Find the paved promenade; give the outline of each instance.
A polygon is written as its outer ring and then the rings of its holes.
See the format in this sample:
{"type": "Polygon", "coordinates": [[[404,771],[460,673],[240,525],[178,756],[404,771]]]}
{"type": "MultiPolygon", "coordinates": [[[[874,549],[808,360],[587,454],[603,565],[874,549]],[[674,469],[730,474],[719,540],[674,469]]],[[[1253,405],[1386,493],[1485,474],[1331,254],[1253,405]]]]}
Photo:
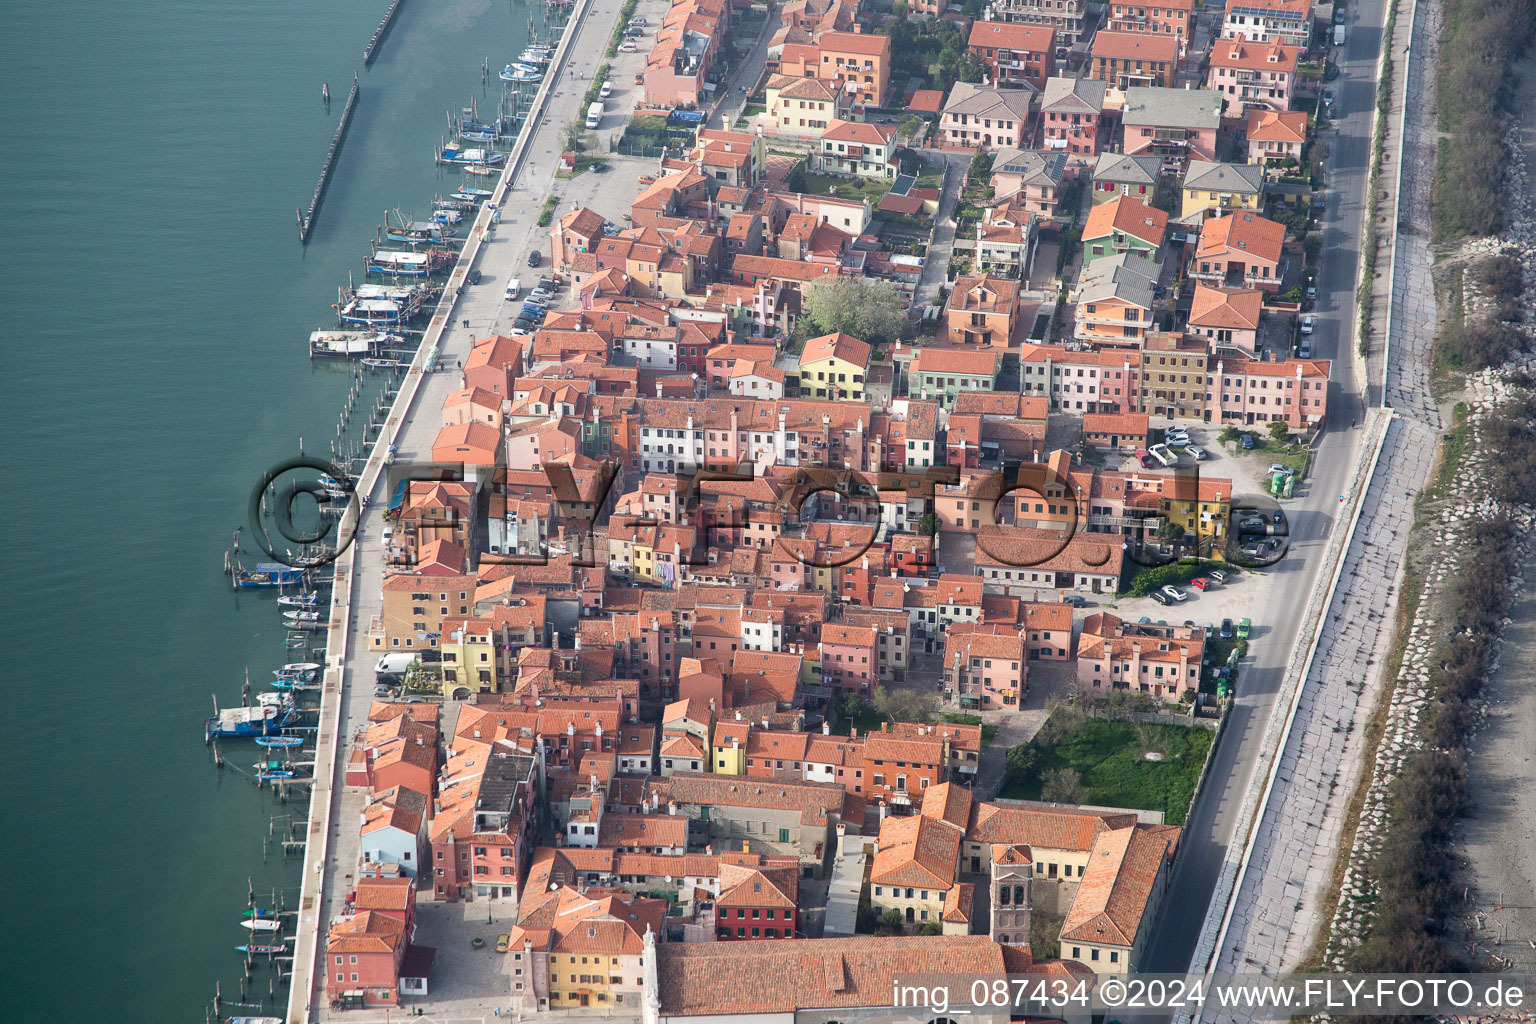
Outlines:
{"type": "Polygon", "coordinates": [[[1414,498],[1428,480],[1435,456],[1439,418],[1429,391],[1429,368],[1435,325],[1435,299],[1428,252],[1429,194],[1433,176],[1433,56],[1425,49],[1438,31],[1427,14],[1416,17],[1415,7],[1434,8],[1432,0],[1402,0],[1391,45],[1398,56],[1387,145],[1402,156],[1384,168],[1401,226],[1387,255],[1391,302],[1374,321],[1386,329],[1387,362],[1371,359],[1373,392],[1381,387],[1394,410],[1350,540],[1263,809],[1243,865],[1233,902],[1216,944],[1215,970],[1274,973],[1297,968],[1326,924],[1321,915],[1343,839],[1347,806],[1364,769],[1364,725],[1385,689],[1384,669],[1392,641],[1405,549],[1412,526],[1414,498]],[[1406,58],[1410,37],[1414,47],[1412,60],[1406,58]]]}
{"type": "MultiPolygon", "coordinates": [[[[544,196],[556,191],[554,178],[564,129],[576,116],[615,26],[620,8],[619,0],[585,0],[578,5],[554,66],[560,71],[546,84],[535,127],[514,151],[498,190],[503,190],[501,224],[492,226],[484,209],[471,229],[464,254],[446,286],[447,299],[437,310],[370,461],[359,479],[358,491],[377,510],[387,499],[382,450],[391,438],[398,444],[397,466],[430,459],[432,444],[440,430],[442,401],[461,385],[457,368],[468,355],[474,339],[490,333],[506,312],[501,286],[534,248],[547,249],[547,230],[535,224],[544,196]],[[469,269],[480,269],[484,280],[477,287],[465,283],[469,269]]],[[[311,804],[293,979],[286,1018],[290,1024],[317,1020],[325,1007],[324,976],[314,970],[323,932],[340,911],[359,851],[358,825],[364,794],[339,785],[349,737],[365,721],[373,690],[372,656],[366,634],[372,619],[379,614],[383,560],[381,522],[376,513],[363,516],[355,540],[337,561],[316,755],[317,779],[311,804]]]]}

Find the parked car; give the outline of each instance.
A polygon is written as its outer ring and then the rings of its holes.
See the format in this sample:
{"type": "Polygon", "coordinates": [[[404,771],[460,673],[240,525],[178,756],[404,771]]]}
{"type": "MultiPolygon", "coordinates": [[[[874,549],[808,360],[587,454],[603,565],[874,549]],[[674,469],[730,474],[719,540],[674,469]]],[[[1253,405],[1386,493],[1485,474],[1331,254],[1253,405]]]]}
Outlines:
{"type": "Polygon", "coordinates": [[[1220,634],[1222,639],[1233,639],[1235,635],[1233,620],[1230,618],[1224,618],[1221,625],[1220,634]]]}
{"type": "Polygon", "coordinates": [[[1189,442],[1190,439],[1187,431],[1181,428],[1172,428],[1164,432],[1164,443],[1171,445],[1177,444],[1181,445],[1189,442]]]}
{"type": "Polygon", "coordinates": [[[496,946],[497,953],[507,953],[510,947],[511,938],[510,933],[506,933],[498,935],[496,946]]]}
{"type": "Polygon", "coordinates": [[[505,300],[514,300],[518,298],[521,288],[521,283],[519,278],[513,278],[508,283],[505,290],[505,300]]]}
{"type": "Polygon", "coordinates": [[[537,267],[541,265],[542,259],[541,253],[537,250],[532,250],[527,259],[528,266],[533,267],[537,267]]]}
{"type": "Polygon", "coordinates": [[[618,47],[620,52],[631,53],[636,52],[637,48],[634,42],[629,40],[627,40],[618,47]]]}
{"type": "Polygon", "coordinates": [[[1292,475],[1295,471],[1289,466],[1277,463],[1270,465],[1268,471],[1271,475],[1275,474],[1292,475]]]}
{"type": "Polygon", "coordinates": [[[594,173],[603,174],[609,169],[607,164],[601,161],[597,161],[590,165],[590,170],[594,173]]]}
{"type": "Polygon", "coordinates": [[[1241,435],[1240,440],[1240,447],[1245,450],[1252,450],[1255,446],[1255,442],[1252,435],[1246,433],[1241,435]]]}
{"type": "Polygon", "coordinates": [[[1153,464],[1153,458],[1147,450],[1136,450],[1135,457],[1143,468],[1151,468],[1153,464]]]}
{"type": "Polygon", "coordinates": [[[1309,285],[1306,289],[1305,296],[1308,301],[1315,301],[1317,297],[1316,285],[1309,285]]]}
{"type": "Polygon", "coordinates": [[[1323,103],[1331,105],[1334,101],[1334,95],[1333,90],[1329,88],[1325,88],[1322,92],[1323,103]]]}
{"type": "Polygon", "coordinates": [[[1184,446],[1183,451],[1197,461],[1202,461],[1207,458],[1207,454],[1201,447],[1190,444],[1184,446]]]}
{"type": "Polygon", "coordinates": [[[1174,465],[1177,461],[1177,456],[1170,450],[1166,444],[1155,444],[1149,450],[1149,454],[1155,458],[1166,467],[1174,465]]]}
{"type": "Polygon", "coordinates": [[[1208,573],[1209,577],[1218,583],[1225,583],[1229,577],[1225,571],[1217,569],[1213,569],[1208,573]]]}
{"type": "Polygon", "coordinates": [[[1211,585],[1211,580],[1206,577],[1196,577],[1191,579],[1190,585],[1196,589],[1203,591],[1207,590],[1211,585]]]}
{"type": "Polygon", "coordinates": [[[1179,588],[1171,585],[1167,585],[1161,588],[1160,592],[1165,595],[1173,602],[1182,602],[1188,597],[1187,593],[1179,588]]]}
{"type": "MultiPolygon", "coordinates": [[[[1148,595],[1158,603],[1165,606],[1174,602],[1161,591],[1154,591],[1148,595]]],[[[1148,624],[1150,620],[1144,617],[1141,622],[1144,624],[1148,624]]]]}
{"type": "Polygon", "coordinates": [[[1238,639],[1246,639],[1250,636],[1251,628],[1251,620],[1245,616],[1239,622],[1237,626],[1236,633],[1238,639]]]}
{"type": "Polygon", "coordinates": [[[1239,531],[1244,532],[1265,533],[1268,525],[1262,517],[1254,515],[1243,517],[1239,523],[1239,531]]]}
{"type": "Polygon", "coordinates": [[[478,285],[482,279],[482,272],[477,268],[470,270],[467,275],[467,280],[470,285],[478,285]]]}
{"type": "Polygon", "coordinates": [[[607,99],[611,94],[614,87],[611,80],[605,80],[600,89],[600,98],[607,99]]]}
{"type": "Polygon", "coordinates": [[[1315,325],[1313,316],[1303,316],[1300,322],[1300,333],[1303,335],[1312,335],[1315,325]]]}
{"type": "Polygon", "coordinates": [[[1312,352],[1311,343],[1309,339],[1303,339],[1298,348],[1298,357],[1304,359],[1310,359],[1312,352]]]}

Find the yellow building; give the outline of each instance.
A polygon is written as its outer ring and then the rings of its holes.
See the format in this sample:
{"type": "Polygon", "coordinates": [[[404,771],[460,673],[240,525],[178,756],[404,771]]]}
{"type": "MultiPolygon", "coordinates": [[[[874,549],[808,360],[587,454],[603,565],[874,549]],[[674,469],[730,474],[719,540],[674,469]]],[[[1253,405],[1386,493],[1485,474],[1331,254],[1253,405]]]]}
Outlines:
{"type": "Polygon", "coordinates": [[[1204,539],[1219,539],[1225,536],[1227,523],[1231,509],[1232,480],[1219,478],[1203,478],[1193,479],[1179,477],[1168,480],[1166,488],[1159,500],[1159,511],[1162,516],[1182,527],[1186,534],[1204,539]]]}
{"type": "Polygon", "coordinates": [[[800,357],[799,368],[802,397],[860,402],[864,401],[865,383],[872,349],[864,342],[841,332],[807,340],[800,357]]]}
{"type": "Polygon", "coordinates": [[[1235,210],[1260,211],[1263,182],[1263,169],[1256,165],[1219,163],[1200,160],[1192,160],[1182,182],[1181,221],[1204,211],[1206,217],[1224,215],[1235,210]]]}
{"type": "Polygon", "coordinates": [[[745,775],[745,757],[750,727],[748,722],[722,721],[715,724],[711,747],[711,770],[717,774],[745,775]]]}
{"type": "Polygon", "coordinates": [[[492,693],[498,690],[496,649],[493,640],[496,628],[492,620],[477,618],[445,620],[440,645],[442,661],[442,692],[446,699],[463,699],[475,692],[492,693]]]}
{"type": "Polygon", "coordinates": [[[927,923],[941,923],[949,890],[955,886],[963,828],[942,818],[919,815],[886,818],[881,824],[878,844],[870,874],[871,904],[881,916],[894,909],[901,914],[905,927],[912,931],[927,923]]]}
{"type": "Polygon", "coordinates": [[[566,885],[552,890],[527,893],[519,908],[519,924],[511,932],[509,946],[512,999],[524,1012],[580,1008],[615,1009],[636,1014],[640,1009],[644,973],[643,958],[646,932],[659,936],[666,911],[666,901],[619,893],[593,899],[566,885]]]}

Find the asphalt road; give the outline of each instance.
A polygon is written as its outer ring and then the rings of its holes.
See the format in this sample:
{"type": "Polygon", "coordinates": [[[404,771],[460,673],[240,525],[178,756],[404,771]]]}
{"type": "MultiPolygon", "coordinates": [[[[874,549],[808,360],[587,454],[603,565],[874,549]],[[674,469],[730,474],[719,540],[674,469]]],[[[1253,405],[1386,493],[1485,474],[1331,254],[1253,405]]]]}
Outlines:
{"type": "MultiPolygon", "coordinates": [[[[1240,675],[1239,694],[1212,764],[1209,778],[1185,826],[1179,858],[1139,971],[1184,972],[1189,962],[1234,833],[1248,825],[1237,818],[1254,770],[1262,735],[1276,706],[1286,662],[1299,640],[1300,620],[1319,569],[1326,539],[1339,517],[1339,495],[1359,451],[1360,429],[1365,403],[1356,382],[1354,290],[1365,206],[1376,71],[1385,13],[1384,0],[1356,0],[1351,9],[1339,78],[1330,83],[1341,118],[1323,139],[1328,148],[1328,206],[1322,222],[1324,243],[1319,269],[1314,356],[1334,359],[1329,395],[1329,428],[1320,443],[1305,495],[1286,506],[1292,533],[1288,557],[1267,572],[1269,621],[1256,622],[1251,654],[1240,675]]],[[[1238,585],[1258,585],[1250,577],[1238,585]]]]}

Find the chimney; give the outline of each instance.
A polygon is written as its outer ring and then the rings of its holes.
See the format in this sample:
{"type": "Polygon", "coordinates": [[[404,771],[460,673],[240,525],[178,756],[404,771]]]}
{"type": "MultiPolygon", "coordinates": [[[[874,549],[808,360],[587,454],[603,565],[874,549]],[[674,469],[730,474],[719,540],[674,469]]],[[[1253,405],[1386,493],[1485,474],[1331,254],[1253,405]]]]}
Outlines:
{"type": "Polygon", "coordinates": [[[705,855],[713,855],[713,849],[712,844],[707,844],[705,848],[705,855]]]}
{"type": "Polygon", "coordinates": [[[676,816],[678,807],[676,800],[668,800],[668,814],[671,816],[676,816]]]}
{"type": "Polygon", "coordinates": [[[823,721],[821,732],[823,736],[830,735],[830,721],[823,721]]]}

